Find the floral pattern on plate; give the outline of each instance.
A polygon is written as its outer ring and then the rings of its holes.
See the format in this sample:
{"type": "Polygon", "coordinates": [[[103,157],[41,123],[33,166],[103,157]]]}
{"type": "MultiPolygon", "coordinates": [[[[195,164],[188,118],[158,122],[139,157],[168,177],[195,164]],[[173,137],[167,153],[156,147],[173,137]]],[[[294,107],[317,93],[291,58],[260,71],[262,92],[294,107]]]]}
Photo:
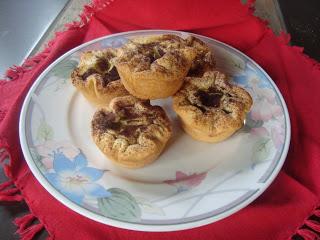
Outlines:
{"type": "Polygon", "coordinates": [[[105,189],[101,184],[97,183],[107,171],[91,167],[88,167],[88,161],[81,151],[73,146],[69,143],[61,143],[49,141],[36,147],[37,148],[32,151],[38,153],[38,162],[39,166],[42,166],[42,171],[46,178],[55,188],[69,199],[77,204],[87,207],[96,212],[100,212],[105,216],[127,221],[138,221],[141,215],[140,207],[134,197],[130,195],[126,190],[115,188],[105,189]]]}
{"type": "MultiPolygon", "coordinates": [[[[212,145],[196,142],[178,129],[175,138],[159,160],[142,170],[124,170],[109,164],[92,142],[90,134],[90,117],[95,110],[75,90],[69,80],[70,72],[78,63],[81,52],[106,47],[119,47],[131,37],[142,34],[169,33],[160,31],[151,32],[146,31],[134,33],[126,33],[97,40],[73,50],[49,67],[40,77],[30,91],[23,107],[20,132],[23,151],[32,171],[46,189],[55,197],[77,212],[98,221],[115,226],[138,230],[155,231],[180,230],[219,220],[241,209],[262,193],[274,178],[284,162],[290,139],[290,122],[284,101],[272,81],[260,67],[241,53],[227,45],[211,39],[203,38],[214,50],[217,61],[217,67],[227,73],[235,83],[245,88],[252,96],[254,104],[246,119],[245,126],[227,141],[212,145]],[[142,181],[154,177],[155,181],[142,181]]],[[[159,102],[165,107],[170,107],[170,102],[159,102]]],[[[183,36],[189,34],[180,32],[171,32],[183,36]]],[[[174,114],[169,113],[173,121],[177,121],[174,114]]]]}

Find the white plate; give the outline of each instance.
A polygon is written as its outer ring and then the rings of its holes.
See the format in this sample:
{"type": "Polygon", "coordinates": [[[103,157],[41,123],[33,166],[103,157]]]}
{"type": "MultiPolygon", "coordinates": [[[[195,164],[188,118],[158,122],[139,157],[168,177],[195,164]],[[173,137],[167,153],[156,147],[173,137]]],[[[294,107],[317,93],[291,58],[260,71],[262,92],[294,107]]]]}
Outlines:
{"type": "Polygon", "coordinates": [[[245,207],[260,195],[271,183],[279,171],[286,157],[290,140],[290,122],[286,105],[277,87],[268,75],[254,61],[237,50],[221,42],[201,36],[197,36],[208,44],[214,51],[217,61],[217,67],[230,75],[235,83],[247,89],[253,97],[254,105],[247,117],[245,126],[228,140],[216,144],[212,144],[195,141],[181,130],[175,114],[172,110],[170,99],[153,101],[164,107],[174,124],[174,135],[164,152],[156,162],[142,169],[130,170],[117,167],[104,157],[92,141],[90,134],[90,121],[95,110],[70,83],[69,74],[78,63],[80,53],[87,50],[121,46],[129,38],[140,35],[172,33],[184,37],[190,34],[182,32],[153,30],[155,31],[139,31],[116,34],[100,38],[84,44],[66,53],[49,66],[39,77],[30,90],[24,102],[20,120],[20,141],[27,162],[32,172],[45,189],[59,201],[76,212],[99,222],[123,228],[146,231],[171,231],[192,228],[220,220],[245,207]]]}

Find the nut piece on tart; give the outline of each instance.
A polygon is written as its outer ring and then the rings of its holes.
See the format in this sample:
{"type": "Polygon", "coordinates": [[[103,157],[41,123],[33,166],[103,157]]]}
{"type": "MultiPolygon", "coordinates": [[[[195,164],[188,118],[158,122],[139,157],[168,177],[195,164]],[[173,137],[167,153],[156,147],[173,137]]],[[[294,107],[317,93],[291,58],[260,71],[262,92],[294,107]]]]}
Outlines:
{"type": "Polygon", "coordinates": [[[230,84],[225,74],[218,71],[210,71],[205,73],[202,78],[191,77],[187,77],[183,86],[173,97],[173,108],[180,118],[184,131],[197,140],[214,143],[224,140],[230,136],[243,126],[244,120],[252,105],[252,99],[249,93],[240,87],[230,84]]]}
{"type": "Polygon", "coordinates": [[[97,106],[104,106],[108,104],[115,97],[124,96],[129,94],[122,84],[118,73],[116,68],[113,63],[115,56],[115,52],[112,48],[103,50],[89,51],[82,53],[78,67],[71,73],[71,79],[72,83],[86,98],[90,102],[97,106]]]}
{"type": "Polygon", "coordinates": [[[183,83],[184,78],[188,73],[197,55],[197,49],[187,44],[186,40],[174,35],[153,35],[149,36],[145,36],[132,39],[126,44],[118,50],[119,55],[115,62],[119,74],[126,89],[133,95],[142,99],[156,99],[169,97],[179,90],[183,83]]]}
{"type": "Polygon", "coordinates": [[[158,158],[172,134],[172,128],[171,123],[165,112],[161,107],[150,105],[149,101],[144,101],[131,96],[114,98],[110,103],[108,108],[99,109],[93,116],[91,128],[94,141],[101,151],[110,159],[119,165],[128,168],[139,168],[151,163],[158,158]]]}

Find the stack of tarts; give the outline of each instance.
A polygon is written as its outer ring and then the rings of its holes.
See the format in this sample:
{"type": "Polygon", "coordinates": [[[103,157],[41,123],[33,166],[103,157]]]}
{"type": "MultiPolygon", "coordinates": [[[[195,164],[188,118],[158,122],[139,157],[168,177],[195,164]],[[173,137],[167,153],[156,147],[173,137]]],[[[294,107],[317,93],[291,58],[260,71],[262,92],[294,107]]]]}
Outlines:
{"type": "Polygon", "coordinates": [[[151,35],[132,39],[120,48],[114,49],[110,48],[98,51],[89,51],[82,54],[78,67],[71,74],[72,83],[83,95],[90,102],[99,108],[92,118],[91,128],[93,140],[101,151],[110,159],[121,166],[129,168],[140,168],[156,160],[165,147],[172,134],[172,125],[165,111],[159,106],[152,106],[149,100],[173,97],[173,108],[180,119],[181,125],[185,132],[196,140],[214,143],[224,140],[229,137],[243,126],[244,120],[252,105],[252,98],[245,90],[230,83],[227,76],[216,69],[213,54],[206,44],[193,36],[183,39],[174,35],[151,35]]]}

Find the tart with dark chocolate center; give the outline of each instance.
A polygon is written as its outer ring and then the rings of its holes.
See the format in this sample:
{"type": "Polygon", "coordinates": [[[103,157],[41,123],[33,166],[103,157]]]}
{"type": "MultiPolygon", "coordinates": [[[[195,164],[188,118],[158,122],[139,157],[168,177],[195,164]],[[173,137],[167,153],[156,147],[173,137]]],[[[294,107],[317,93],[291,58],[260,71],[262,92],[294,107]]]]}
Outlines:
{"type": "Polygon", "coordinates": [[[126,96],[115,98],[111,101],[109,107],[98,110],[94,115],[92,122],[92,135],[96,144],[103,153],[110,159],[122,166],[129,168],[140,168],[154,161],[160,155],[171,135],[172,129],[171,124],[166,114],[162,108],[158,106],[153,106],[147,101],[140,100],[132,96],[126,96]]]}
{"type": "Polygon", "coordinates": [[[252,99],[248,92],[242,88],[231,84],[228,80],[225,74],[218,71],[209,71],[211,72],[206,72],[202,78],[187,77],[183,86],[173,97],[173,107],[175,111],[181,119],[183,129],[194,138],[201,141],[212,142],[217,142],[226,139],[243,126],[244,120],[252,105],[252,99]]]}
{"type": "Polygon", "coordinates": [[[183,80],[189,71],[197,54],[196,48],[187,44],[186,40],[174,35],[154,35],[150,36],[140,37],[132,39],[119,50],[119,56],[115,62],[117,69],[125,87],[132,95],[142,99],[152,99],[165,98],[171,96],[180,88],[183,83],[183,80]]]}
{"type": "Polygon", "coordinates": [[[104,106],[107,104],[115,97],[128,95],[128,93],[122,84],[117,70],[113,63],[113,59],[115,58],[115,52],[111,49],[105,49],[107,50],[95,51],[90,51],[84,52],[81,56],[79,64],[77,68],[72,72],[71,76],[72,84],[92,103],[99,106],[104,106]]]}

